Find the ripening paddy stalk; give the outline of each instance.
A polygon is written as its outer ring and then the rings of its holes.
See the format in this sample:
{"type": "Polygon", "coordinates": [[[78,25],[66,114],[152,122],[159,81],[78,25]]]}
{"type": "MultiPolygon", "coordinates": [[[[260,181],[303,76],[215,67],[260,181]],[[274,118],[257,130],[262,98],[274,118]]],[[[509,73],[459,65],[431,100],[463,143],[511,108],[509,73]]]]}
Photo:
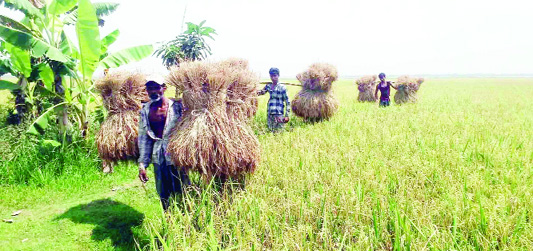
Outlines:
{"type": "MultiPolygon", "coordinates": [[[[420,88],[418,104],[380,108],[374,103],[357,103],[357,89],[352,80],[334,82],[334,91],[340,103],[339,111],[328,121],[308,125],[293,116],[287,132],[274,135],[266,132],[266,96],[261,97],[259,111],[253,123],[262,147],[261,163],[254,175],[248,178],[246,190],[220,196],[210,190],[190,193],[184,204],[182,213],[174,213],[168,223],[162,215],[145,218],[144,225],[151,244],[144,248],[199,249],[207,247],[233,249],[309,250],[324,249],[394,249],[398,250],[453,249],[457,250],[492,249],[526,250],[533,247],[533,232],[531,220],[533,213],[533,110],[533,79],[446,79],[428,79],[420,88]]],[[[290,97],[293,98],[300,88],[290,86],[290,97]]]]}

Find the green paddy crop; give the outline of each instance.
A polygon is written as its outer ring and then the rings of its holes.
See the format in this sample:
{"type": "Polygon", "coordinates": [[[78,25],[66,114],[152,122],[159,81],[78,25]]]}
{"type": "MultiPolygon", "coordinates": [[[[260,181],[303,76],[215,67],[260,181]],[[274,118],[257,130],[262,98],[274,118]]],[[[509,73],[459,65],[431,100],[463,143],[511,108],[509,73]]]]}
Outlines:
{"type": "MultiPolygon", "coordinates": [[[[301,250],[331,249],[414,250],[488,250],[492,249],[527,250],[533,246],[532,212],[533,206],[533,100],[533,79],[452,79],[426,79],[418,93],[418,103],[380,108],[375,103],[357,103],[357,89],[353,80],[338,81],[332,86],[340,105],[338,112],[329,120],[311,124],[294,117],[282,134],[271,134],[266,131],[266,97],[260,97],[260,108],[252,123],[262,146],[261,162],[255,173],[247,178],[245,190],[229,189],[221,193],[195,178],[197,185],[177,201],[173,214],[165,215],[160,210],[153,180],[143,190],[136,178],[135,165],[120,165],[116,178],[106,177],[94,182],[104,188],[76,189],[79,200],[58,195],[52,210],[42,211],[40,217],[17,224],[0,224],[0,233],[11,233],[6,245],[15,249],[36,249],[42,247],[94,249],[135,248],[146,250],[202,249],[301,250]],[[74,213],[91,216],[91,208],[129,211],[132,218],[115,216],[107,222],[105,212],[99,213],[100,221],[80,221],[74,213]],[[129,236],[112,232],[118,221],[131,222],[129,236]],[[42,229],[65,235],[46,241],[47,235],[42,229]],[[122,187],[117,192],[109,192],[113,186],[122,187]],[[27,235],[32,235],[27,242],[20,242],[27,235]],[[31,246],[38,239],[42,246],[31,246]],[[126,238],[118,243],[117,236],[126,238]]],[[[30,199],[16,200],[12,198],[30,190],[31,186],[8,185],[10,194],[1,195],[2,209],[6,213],[16,209],[39,210],[43,205],[30,199]]],[[[47,194],[61,194],[60,184],[40,187],[39,193],[28,193],[29,197],[47,194]]],[[[301,88],[289,86],[290,98],[301,88]]]]}

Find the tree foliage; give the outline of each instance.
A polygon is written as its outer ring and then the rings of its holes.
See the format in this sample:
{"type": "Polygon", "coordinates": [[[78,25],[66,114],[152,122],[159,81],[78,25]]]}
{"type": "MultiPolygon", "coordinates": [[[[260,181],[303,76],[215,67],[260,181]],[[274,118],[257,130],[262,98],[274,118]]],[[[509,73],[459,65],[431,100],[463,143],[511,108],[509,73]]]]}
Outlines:
{"type": "Polygon", "coordinates": [[[0,84],[0,89],[10,89],[22,93],[21,97],[39,98],[35,93],[45,94],[53,100],[40,112],[35,114],[35,119],[27,132],[38,134],[56,121],[60,121],[58,125],[66,132],[68,125],[72,122],[84,133],[88,128],[89,106],[96,101],[97,96],[93,90],[92,75],[97,67],[118,67],[125,64],[143,59],[151,54],[153,50],[151,45],[136,46],[116,52],[108,52],[108,48],[117,38],[119,34],[118,29],[101,38],[99,27],[102,23],[101,17],[111,14],[119,5],[114,3],[92,3],[88,0],[59,0],[43,1],[43,6],[37,7],[28,0],[3,0],[3,5],[27,14],[22,20],[16,20],[0,15],[0,40],[2,41],[0,51],[0,74],[9,73],[18,78],[17,84],[4,81],[0,84]],[[76,24],[76,39],[70,39],[63,30],[64,26],[69,24],[76,24]],[[57,116],[58,120],[52,119],[52,116],[57,116]],[[78,41],[77,45],[71,42],[78,41]]]}
{"type": "Polygon", "coordinates": [[[176,65],[183,61],[193,61],[206,59],[211,53],[211,49],[206,41],[206,37],[214,40],[213,35],[217,34],[214,28],[204,26],[205,20],[198,25],[187,21],[187,30],[185,31],[174,39],[162,45],[156,50],[154,54],[162,59],[163,63],[166,67],[170,67],[176,65]]]}

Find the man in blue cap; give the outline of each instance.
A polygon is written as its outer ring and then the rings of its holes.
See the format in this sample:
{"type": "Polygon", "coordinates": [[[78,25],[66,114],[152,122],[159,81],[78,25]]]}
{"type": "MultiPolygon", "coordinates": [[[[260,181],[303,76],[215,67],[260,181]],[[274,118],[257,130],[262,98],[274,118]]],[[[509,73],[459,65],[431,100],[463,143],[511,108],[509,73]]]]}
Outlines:
{"type": "Polygon", "coordinates": [[[142,182],[146,183],[148,180],[146,169],[150,163],[154,163],[154,172],[157,192],[158,192],[164,211],[168,210],[170,197],[182,193],[183,187],[189,185],[190,181],[186,172],[182,169],[174,166],[167,152],[167,147],[172,130],[182,116],[183,108],[182,103],[166,98],[164,94],[166,86],[161,78],[157,77],[148,77],[146,84],[146,88],[150,101],[144,104],[141,110],[139,125],[139,130],[138,143],[140,155],[139,160],[139,177],[142,182]]]}
{"type": "Polygon", "coordinates": [[[278,83],[279,79],[279,68],[271,68],[269,72],[272,82],[266,85],[263,90],[259,91],[258,95],[263,95],[267,92],[269,92],[270,96],[267,107],[267,123],[268,127],[271,131],[275,132],[283,128],[284,124],[288,122],[291,108],[289,99],[287,93],[286,87],[282,84],[278,83]],[[285,117],[283,116],[285,109],[285,117]]]}

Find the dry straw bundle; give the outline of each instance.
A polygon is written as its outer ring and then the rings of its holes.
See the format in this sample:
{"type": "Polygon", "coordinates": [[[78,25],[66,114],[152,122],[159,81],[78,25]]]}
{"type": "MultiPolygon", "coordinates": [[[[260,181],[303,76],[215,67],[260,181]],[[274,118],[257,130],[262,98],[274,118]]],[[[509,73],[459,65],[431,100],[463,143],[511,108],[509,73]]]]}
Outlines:
{"type": "Polygon", "coordinates": [[[227,94],[227,112],[230,119],[247,119],[252,117],[256,114],[258,107],[258,101],[257,96],[259,79],[257,75],[249,70],[248,65],[248,61],[244,59],[234,58],[229,59],[221,62],[220,67],[231,70],[233,78],[231,83],[228,87],[227,94]]]}
{"type": "Polygon", "coordinates": [[[304,89],[313,90],[321,90],[326,92],[330,90],[333,82],[337,80],[338,76],[336,67],[330,64],[322,63],[315,63],[310,66],[308,70],[304,72],[297,75],[297,79],[302,83],[304,89]]]}
{"type": "Polygon", "coordinates": [[[110,162],[132,158],[138,156],[137,140],[138,134],[139,112],[130,110],[119,113],[110,114],[102,124],[96,138],[98,152],[101,159],[110,162]]]}
{"type": "Polygon", "coordinates": [[[236,58],[229,58],[225,60],[221,62],[220,61],[221,66],[225,68],[231,68],[244,69],[248,69],[249,67],[249,63],[246,59],[236,58]]]}
{"type": "Polygon", "coordinates": [[[397,82],[397,91],[394,96],[395,103],[398,104],[410,103],[414,103],[418,100],[417,93],[418,89],[419,91],[420,85],[424,82],[424,78],[413,78],[409,76],[406,75],[398,77],[397,82]]]}
{"type": "Polygon", "coordinates": [[[145,77],[141,74],[137,73],[117,72],[109,74],[97,82],[95,88],[102,96],[104,106],[108,112],[108,116],[102,124],[96,138],[96,143],[100,158],[104,161],[104,166],[108,165],[119,160],[131,159],[138,156],[137,138],[138,136],[139,111],[142,106],[141,102],[148,100],[145,88],[145,77]]]}
{"type": "Polygon", "coordinates": [[[331,117],[338,110],[338,103],[331,91],[332,83],[337,80],[338,76],[337,70],[333,65],[322,63],[315,63],[306,71],[297,75],[297,79],[302,83],[303,89],[297,94],[292,102],[292,109],[294,114],[305,119],[326,119],[331,117]]]}
{"type": "Polygon", "coordinates": [[[328,118],[332,117],[338,108],[338,102],[332,93],[327,92],[317,91],[302,89],[295,97],[292,103],[292,110],[297,116],[306,118],[311,119],[317,119],[328,118]]]}
{"type": "Polygon", "coordinates": [[[364,76],[356,80],[356,84],[358,85],[358,92],[359,90],[358,101],[361,102],[375,102],[376,98],[374,94],[375,92],[377,76],[375,75],[370,75],[368,76],[364,76]]]}
{"type": "Polygon", "coordinates": [[[118,113],[123,111],[132,110],[139,111],[142,106],[141,101],[147,101],[148,99],[145,89],[145,76],[139,73],[116,72],[114,73],[110,73],[96,83],[95,88],[102,96],[104,106],[109,113],[118,113]]]}
{"type": "Polygon", "coordinates": [[[188,62],[181,64],[179,68],[172,69],[168,79],[169,83],[183,90],[183,102],[187,110],[173,132],[168,147],[168,151],[172,158],[175,165],[196,171],[209,178],[216,176],[233,177],[238,177],[245,173],[253,172],[259,159],[259,142],[249,126],[242,119],[229,119],[233,115],[228,115],[228,88],[237,80],[235,68],[229,67],[223,63],[198,62],[188,62]]]}

